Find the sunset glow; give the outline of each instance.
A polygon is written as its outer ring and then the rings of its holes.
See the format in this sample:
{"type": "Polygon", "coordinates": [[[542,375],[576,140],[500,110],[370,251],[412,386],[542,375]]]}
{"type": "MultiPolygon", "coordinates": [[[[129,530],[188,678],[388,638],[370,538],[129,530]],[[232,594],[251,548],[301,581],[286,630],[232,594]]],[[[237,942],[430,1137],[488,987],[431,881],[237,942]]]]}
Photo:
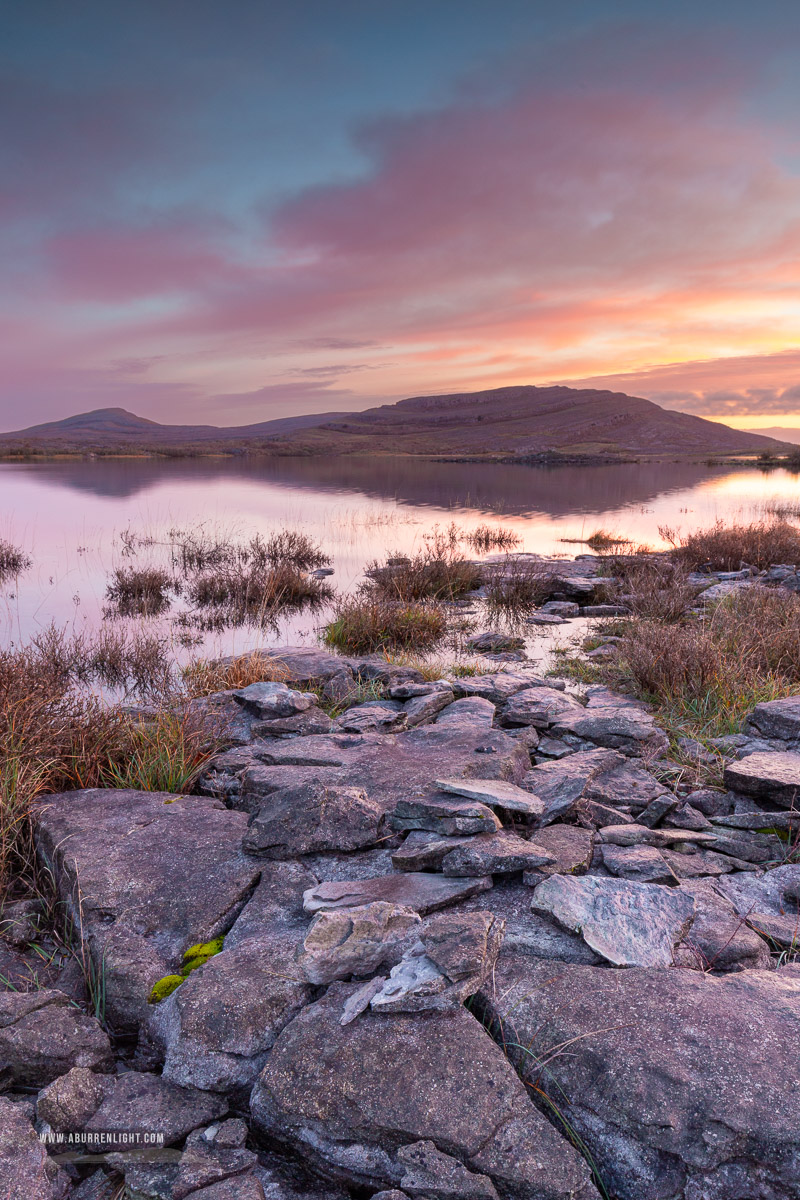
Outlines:
{"type": "Polygon", "coordinates": [[[753,428],[800,425],[800,44],[797,6],[724,4],[658,6],[629,3],[571,5],[562,19],[539,3],[302,4],[296,16],[256,4],[47,5],[47,36],[39,9],[22,5],[5,16],[0,227],[4,267],[0,289],[0,426],[10,429],[96,407],[120,405],[157,420],[236,424],[303,412],[359,408],[409,395],[525,383],[565,382],[618,388],[679,409],[753,428]]]}

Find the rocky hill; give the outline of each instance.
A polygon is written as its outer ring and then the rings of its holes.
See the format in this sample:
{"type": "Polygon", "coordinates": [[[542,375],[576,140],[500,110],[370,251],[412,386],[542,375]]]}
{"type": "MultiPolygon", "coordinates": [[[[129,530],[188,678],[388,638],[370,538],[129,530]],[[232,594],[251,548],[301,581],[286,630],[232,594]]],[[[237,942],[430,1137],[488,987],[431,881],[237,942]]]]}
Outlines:
{"type": "Polygon", "coordinates": [[[10,452],[21,447],[86,451],[136,447],[148,451],[191,449],[244,450],[288,454],[400,453],[418,455],[524,457],[552,454],[607,456],[644,455],[697,455],[768,451],[786,447],[780,441],[682,413],[663,409],[651,401],[621,393],[591,389],[523,386],[447,395],[415,397],[359,412],[326,413],[284,418],[242,426],[162,425],[118,408],[102,409],[9,433],[0,438],[0,448],[10,452]]]}

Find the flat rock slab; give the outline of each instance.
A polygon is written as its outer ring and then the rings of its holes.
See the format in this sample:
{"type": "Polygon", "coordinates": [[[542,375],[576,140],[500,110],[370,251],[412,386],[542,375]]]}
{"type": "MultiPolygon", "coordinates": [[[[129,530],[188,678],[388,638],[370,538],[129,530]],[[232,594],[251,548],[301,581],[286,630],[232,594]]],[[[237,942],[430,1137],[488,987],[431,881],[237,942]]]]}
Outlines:
{"type": "Polygon", "coordinates": [[[491,888],[491,878],[447,879],[439,875],[404,872],[369,879],[349,882],[324,882],[305,892],[303,900],[305,911],[311,913],[334,908],[350,908],[378,901],[384,901],[410,908],[421,915],[432,912],[491,888]]]}
{"type": "Polygon", "coordinates": [[[522,672],[503,671],[496,674],[488,674],[469,677],[460,677],[452,681],[456,695],[463,697],[479,697],[500,706],[516,693],[535,685],[535,675],[522,672]]]}
{"type": "MultiPolygon", "coordinates": [[[[518,726],[531,725],[538,729],[548,729],[560,715],[573,711],[584,711],[583,706],[572,696],[562,691],[549,687],[535,687],[522,690],[513,695],[506,703],[502,711],[502,719],[507,725],[518,726]]],[[[562,619],[558,618],[550,623],[560,623],[562,619]]]]}
{"type": "Polygon", "coordinates": [[[521,953],[535,958],[591,965],[599,964],[602,960],[587,945],[580,936],[563,929],[550,917],[542,916],[531,912],[531,888],[511,878],[499,877],[491,891],[460,902],[450,910],[456,916],[471,912],[488,910],[505,922],[505,933],[500,955],[521,953]]]}
{"type": "Polygon", "coordinates": [[[471,837],[443,837],[436,833],[425,831],[410,831],[400,848],[392,853],[391,858],[392,865],[396,870],[411,871],[438,871],[445,857],[460,845],[469,843],[471,837]]]}
{"type": "Polygon", "coordinates": [[[745,917],[754,912],[782,917],[796,918],[800,909],[798,894],[800,887],[800,865],[790,864],[767,871],[762,875],[737,873],[729,878],[721,879],[715,882],[716,890],[729,901],[740,915],[745,917]]]}
{"type": "Polygon", "coordinates": [[[800,808],[800,753],[783,751],[779,752],[758,752],[726,765],[724,773],[724,782],[732,791],[787,808],[800,808]]]}
{"type": "Polygon", "coordinates": [[[641,845],[669,848],[676,844],[689,843],[700,846],[713,846],[717,840],[714,834],[708,832],[671,828],[653,828],[633,822],[615,826],[604,826],[598,833],[599,840],[604,843],[627,847],[641,845]]]}
{"type": "Polygon", "coordinates": [[[585,794],[590,784],[600,773],[608,771],[624,763],[624,756],[612,750],[595,750],[575,753],[559,760],[539,764],[528,771],[525,777],[525,787],[544,801],[544,811],[539,822],[544,825],[562,819],[574,813],[577,804],[585,794]]]}
{"type": "Polygon", "coordinates": [[[602,861],[607,870],[616,877],[642,882],[665,884],[675,882],[677,878],[660,851],[653,846],[642,845],[624,846],[610,844],[602,846],[602,861]]]}
{"type": "Polygon", "coordinates": [[[426,1141],[474,1174],[486,1176],[503,1195],[554,1200],[597,1200],[586,1165],[569,1143],[534,1108],[508,1060],[477,1021],[462,1007],[443,1013],[379,1015],[367,1011],[343,1028],[339,1023],[343,1005],[354,988],[335,983],[321,1000],[305,1009],[281,1034],[253,1091],[250,1110],[257,1130],[268,1138],[287,1143],[323,1171],[358,1187],[397,1189],[409,1169],[399,1152],[411,1143],[426,1141]]]}
{"type": "Polygon", "coordinates": [[[388,816],[389,826],[396,831],[421,830],[444,836],[493,832],[500,829],[501,823],[489,807],[480,801],[438,793],[426,797],[398,801],[388,816]]]}
{"type": "Polygon", "coordinates": [[[551,731],[555,737],[572,739],[618,750],[628,755],[639,756],[644,755],[657,756],[663,754],[668,747],[668,740],[651,715],[628,706],[611,708],[594,708],[560,714],[552,724],[551,731]]]}
{"type": "Polygon", "coordinates": [[[680,888],[695,898],[695,917],[686,939],[676,952],[676,964],[700,970],[731,971],[760,969],[769,970],[772,966],[769,946],[765,940],[738,916],[732,904],[719,894],[710,880],[681,882],[680,888]]]}
{"type": "Polygon", "coordinates": [[[560,874],[584,874],[591,864],[595,839],[594,831],[576,826],[556,823],[537,830],[533,836],[537,846],[551,856],[553,861],[538,868],[543,875],[560,874]]]}
{"type": "Polygon", "coordinates": [[[233,692],[234,698],[246,709],[261,719],[283,718],[293,716],[306,710],[317,704],[317,697],[313,693],[301,692],[290,689],[285,683],[267,682],[256,682],[233,692]]]}
{"type": "Polygon", "coordinates": [[[624,806],[636,811],[642,810],[661,797],[671,795],[665,785],[649,772],[637,761],[627,760],[595,775],[588,783],[585,793],[585,797],[611,807],[624,806]]]}
{"type": "Polygon", "coordinates": [[[791,696],[780,699],[757,704],[747,720],[747,730],[765,738],[773,738],[786,742],[800,741],[800,696],[791,696]]]}
{"type": "Polygon", "coordinates": [[[82,1012],[60,991],[44,989],[26,993],[9,991],[0,992],[0,1057],[6,1081],[20,1086],[41,1087],[76,1066],[103,1072],[112,1069],[113,1059],[109,1038],[95,1019],[82,1012]]]}
{"type": "Polygon", "coordinates": [[[672,963],[675,945],[685,937],[694,916],[695,905],[692,897],[658,885],[592,876],[552,876],[536,887],[531,905],[533,912],[552,916],[562,926],[581,935],[591,949],[616,966],[667,966],[672,963]]]}
{"type": "Polygon", "coordinates": [[[58,892],[76,927],[82,923],[96,965],[104,963],[107,1017],[118,1030],[132,1032],[148,1014],[147,997],[156,981],[180,968],[183,952],[195,943],[206,942],[228,930],[259,877],[258,863],[242,854],[241,844],[248,820],[244,814],[230,811],[212,798],[130,790],[92,790],[48,796],[36,810],[37,853],[53,874],[58,892]]]}
{"type": "Polygon", "coordinates": [[[666,1196],[689,1200],[731,1200],[735,1197],[795,1198],[798,1194],[797,1164],[800,1159],[800,1091],[796,1086],[796,1056],[786,1051],[800,1040],[800,972],[794,967],[769,972],[748,970],[716,977],[696,971],[634,968],[623,971],[535,962],[501,957],[487,1001],[488,1013],[503,1021],[506,1041],[524,1079],[540,1079],[540,1061],[547,1061],[547,1091],[586,1146],[609,1193],[623,1200],[663,1200],[666,1196]],[[514,1045],[532,1049],[532,1054],[514,1050],[514,1045]]]}
{"type": "Polygon", "coordinates": [[[537,842],[527,840],[513,833],[504,830],[494,834],[485,834],[475,837],[455,848],[442,860],[441,869],[444,875],[454,877],[469,876],[473,877],[527,871],[551,865],[555,862],[554,856],[537,842]]]}
{"type": "Polygon", "coordinates": [[[536,796],[515,784],[502,780],[436,779],[435,786],[442,791],[480,801],[491,807],[497,807],[531,817],[539,817],[544,809],[544,803],[536,796]]]}
{"type": "Polygon", "coordinates": [[[250,853],[278,859],[290,859],[302,855],[323,851],[352,851],[374,844],[379,839],[383,823],[383,810],[363,789],[333,785],[317,781],[309,784],[276,792],[267,798],[251,821],[243,842],[244,848],[250,853]]]}

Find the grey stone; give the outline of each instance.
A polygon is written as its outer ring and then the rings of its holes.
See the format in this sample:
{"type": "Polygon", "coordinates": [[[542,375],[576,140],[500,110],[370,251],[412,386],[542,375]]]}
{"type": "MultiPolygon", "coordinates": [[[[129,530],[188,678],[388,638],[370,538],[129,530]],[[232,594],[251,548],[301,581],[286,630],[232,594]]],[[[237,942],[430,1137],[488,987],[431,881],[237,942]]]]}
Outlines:
{"type": "Polygon", "coordinates": [[[523,638],[493,631],[487,631],[468,638],[465,643],[466,649],[478,652],[510,650],[524,648],[525,643],[523,638]]]}
{"type": "Polygon", "coordinates": [[[732,802],[728,793],[707,789],[701,789],[686,795],[686,802],[709,818],[724,815],[730,812],[732,808],[732,802]]]}
{"type": "Polygon", "coordinates": [[[573,696],[549,687],[536,687],[525,689],[516,693],[507,701],[502,710],[502,718],[505,724],[522,726],[531,725],[540,730],[548,729],[562,714],[577,711],[584,712],[583,706],[573,696]]]}
{"type": "Polygon", "coordinates": [[[748,865],[730,857],[707,850],[700,851],[695,854],[678,853],[667,849],[662,849],[661,853],[676,877],[680,879],[693,879],[716,876],[749,867],[748,865]]]}
{"type": "MultiPolygon", "coordinates": [[[[561,823],[556,823],[538,830],[533,835],[536,845],[552,856],[553,862],[541,865],[538,869],[542,876],[554,874],[582,874],[590,867],[592,859],[595,836],[592,830],[561,823]]],[[[526,882],[533,883],[526,876],[526,882]]]]}
{"type": "Polygon", "coordinates": [[[732,904],[723,898],[710,881],[688,881],[681,884],[681,890],[692,895],[695,900],[695,917],[686,939],[676,952],[676,964],[706,971],[710,970],[722,972],[757,969],[765,970],[771,967],[770,947],[737,914],[732,904]]]}
{"type": "Polygon", "coordinates": [[[486,890],[492,886],[490,878],[446,879],[441,876],[409,872],[388,875],[366,880],[349,882],[324,882],[304,893],[304,909],[311,913],[334,908],[351,908],[381,900],[408,907],[423,915],[486,890]]]}
{"type": "MultiPolygon", "coordinates": [[[[241,1147],[227,1147],[197,1139],[187,1146],[181,1158],[172,1189],[172,1200],[183,1200],[191,1194],[196,1196],[208,1191],[212,1185],[219,1185],[222,1181],[241,1182],[240,1177],[250,1173],[257,1162],[257,1157],[253,1152],[241,1147]]],[[[238,1195],[235,1190],[231,1196],[238,1195]]]]}
{"type": "Polygon", "coordinates": [[[349,1024],[368,1008],[372,999],[382,988],[386,981],[386,977],[378,975],[365,983],[349,996],[343,1006],[339,1024],[345,1026],[349,1024]]]}
{"type": "Polygon", "coordinates": [[[588,618],[608,618],[625,616],[630,614],[630,609],[622,605],[603,604],[585,605],[582,611],[582,615],[588,618]]]}
{"type": "Polygon", "coordinates": [[[17,949],[24,948],[40,936],[40,924],[43,913],[43,903],[35,898],[14,902],[2,902],[0,909],[0,940],[17,949]]]}
{"type": "Polygon", "coordinates": [[[344,767],[353,759],[353,753],[368,743],[360,737],[337,730],[328,735],[315,735],[289,740],[274,740],[253,744],[252,753],[259,761],[272,766],[344,767]]]}
{"type": "MultiPolygon", "coordinates": [[[[121,1133],[120,1147],[126,1145],[123,1135],[132,1129],[162,1136],[165,1145],[170,1146],[180,1141],[194,1129],[224,1115],[227,1110],[227,1103],[219,1097],[193,1088],[181,1087],[157,1075],[130,1071],[116,1076],[106,1084],[100,1105],[82,1127],[88,1133],[121,1133]]],[[[113,1148],[113,1143],[108,1143],[108,1149],[113,1148]]]]}
{"type": "Polygon", "coordinates": [[[38,1120],[44,1122],[57,1132],[80,1131],[100,1106],[112,1081],[108,1076],[100,1075],[87,1068],[75,1067],[52,1082],[39,1093],[36,1103],[36,1113],[38,1120]]]}
{"type": "Polygon", "coordinates": [[[435,1200],[499,1200],[497,1192],[489,1177],[468,1171],[460,1161],[438,1150],[432,1141],[421,1141],[401,1147],[397,1154],[398,1162],[406,1169],[400,1182],[406,1195],[431,1197],[435,1200]]]}
{"type": "Polygon", "coordinates": [[[685,843],[711,848],[716,845],[715,834],[704,831],[662,828],[651,829],[647,826],[635,823],[627,824],[616,826],[605,826],[598,834],[598,838],[605,844],[612,844],[620,846],[630,846],[643,845],[667,848],[685,843]]]}
{"type": "Polygon", "coordinates": [[[390,903],[379,901],[371,904],[344,909],[333,909],[317,913],[297,951],[295,960],[305,978],[314,984],[326,984],[338,979],[371,974],[384,963],[397,960],[402,952],[400,948],[420,927],[420,917],[413,910],[390,903]]]}
{"type": "Polygon", "coordinates": [[[20,1086],[41,1088],[76,1066],[103,1072],[112,1069],[113,1059],[109,1039],[97,1020],[78,1010],[61,991],[47,989],[28,992],[0,992],[0,1060],[5,1080],[20,1086]]]}
{"type": "Polygon", "coordinates": [[[361,789],[317,782],[273,793],[262,805],[247,830],[243,844],[248,852],[270,858],[287,859],[314,852],[332,850],[350,851],[374,844],[380,837],[383,818],[382,808],[361,789]]]}
{"type": "Polygon", "coordinates": [[[568,619],[558,614],[539,611],[525,618],[527,624],[538,626],[559,626],[568,623],[568,619]]]}
{"type": "Polygon", "coordinates": [[[413,830],[423,830],[443,836],[492,832],[500,828],[500,822],[491,809],[481,802],[439,793],[424,799],[410,799],[397,802],[388,819],[390,827],[398,831],[413,830]]]}
{"type": "Polygon", "coordinates": [[[384,700],[376,700],[349,708],[334,721],[334,728],[346,732],[388,731],[406,727],[406,712],[400,701],[384,700]]]}
{"type": "Polygon", "coordinates": [[[693,918],[695,905],[692,897],[657,885],[589,876],[553,876],[538,885],[533,894],[532,911],[552,916],[567,929],[579,933],[592,949],[613,964],[619,966],[667,966],[672,962],[674,946],[685,937],[693,918]]]}
{"type": "Polygon", "coordinates": [[[516,880],[500,877],[491,891],[460,902],[451,910],[454,916],[489,910],[505,923],[504,941],[500,951],[500,958],[507,953],[521,953],[533,957],[588,964],[595,964],[601,961],[579,936],[563,929],[551,919],[531,912],[531,888],[516,880]]]}
{"type": "Polygon", "coordinates": [[[756,812],[729,813],[711,818],[711,824],[722,829],[750,830],[761,833],[770,833],[774,831],[793,832],[800,829],[800,811],[789,811],[771,812],[760,811],[756,812]]]}
{"type": "Polygon", "coordinates": [[[538,797],[513,783],[502,780],[451,779],[437,779],[434,786],[447,793],[463,796],[483,803],[492,808],[497,807],[532,818],[541,816],[545,807],[538,797]]]}
{"type": "Polygon", "coordinates": [[[552,731],[555,736],[619,750],[628,755],[655,757],[661,757],[668,747],[668,740],[664,732],[656,726],[653,716],[624,705],[625,707],[586,709],[558,715],[552,726],[552,731]]]}
{"type": "Polygon", "coordinates": [[[764,752],[752,754],[736,762],[727,764],[724,771],[724,783],[733,791],[787,808],[800,807],[800,753],[784,752],[764,752]]]}
{"type": "Polygon", "coordinates": [[[259,682],[233,692],[234,698],[245,708],[261,719],[281,718],[293,716],[310,708],[317,703],[317,697],[313,693],[301,692],[290,689],[285,683],[259,682]]]}
{"type": "Polygon", "coordinates": [[[670,793],[666,793],[651,801],[637,816],[637,823],[652,829],[659,825],[679,804],[678,798],[670,793]]]}
{"type": "Polygon", "coordinates": [[[736,874],[714,882],[716,890],[731,903],[740,916],[747,918],[755,914],[782,917],[787,916],[796,923],[800,912],[800,903],[797,899],[797,891],[800,886],[800,865],[789,864],[767,871],[763,874],[736,874]]]}
{"type": "Polygon", "coordinates": [[[454,697],[451,690],[438,689],[431,693],[418,696],[407,700],[404,707],[406,726],[411,728],[434,721],[435,717],[453,703],[454,697]]]}
{"type": "Polygon", "coordinates": [[[460,845],[469,843],[471,837],[443,837],[433,832],[412,830],[408,834],[401,847],[392,853],[391,858],[392,865],[396,870],[413,871],[439,870],[445,857],[460,845]]]}
{"type": "Polygon", "coordinates": [[[624,806],[635,811],[645,808],[657,799],[670,794],[664,784],[648,771],[637,761],[624,760],[608,766],[592,777],[588,782],[585,793],[586,797],[612,807],[624,806]]]}
{"type": "Polygon", "coordinates": [[[580,607],[575,601],[549,601],[541,605],[540,612],[555,614],[567,618],[573,618],[580,615],[580,607]]]}
{"type": "Polygon", "coordinates": [[[50,871],[72,924],[83,929],[96,969],[103,965],[107,1019],[121,1032],[135,1032],[148,1013],[147,999],[155,982],[181,968],[183,953],[193,944],[209,941],[229,928],[259,877],[259,865],[241,854],[241,842],[247,823],[246,815],[229,811],[219,801],[204,797],[140,791],[99,789],[48,796],[37,809],[37,849],[50,871]]]}
{"type": "Polygon", "coordinates": [[[487,700],[496,705],[504,704],[512,695],[532,686],[531,680],[532,676],[526,673],[509,671],[503,671],[496,674],[488,674],[455,678],[452,682],[456,695],[466,697],[479,697],[487,700]]]}
{"type": "Polygon", "coordinates": [[[669,827],[683,829],[708,831],[713,829],[711,822],[698,810],[685,802],[671,809],[664,817],[664,824],[669,827]]]}
{"type": "Polygon", "coordinates": [[[16,1104],[4,1097],[0,1097],[0,1195],[9,1200],[66,1200],[71,1189],[69,1178],[48,1154],[45,1144],[39,1138],[21,1105],[16,1104]]]}
{"type": "Polygon", "coordinates": [[[478,696],[458,699],[443,710],[436,720],[436,726],[466,725],[478,728],[491,728],[496,714],[496,706],[490,701],[478,696]]]}
{"type": "Polygon", "coordinates": [[[747,722],[747,730],[765,738],[773,738],[786,742],[800,741],[800,698],[796,695],[757,704],[749,716],[747,722]]]}
{"type": "Polygon", "coordinates": [[[588,1150],[609,1193],[623,1200],[728,1200],[760,1197],[781,1200],[798,1195],[797,1161],[800,1156],[800,1092],[795,1088],[796,1058],[785,1050],[800,1038],[800,976],[796,969],[735,972],[719,977],[695,971],[644,969],[612,971],[597,968],[507,959],[498,964],[492,995],[487,995],[487,1015],[503,1022],[505,1042],[525,1079],[542,1084],[541,1062],[547,1062],[546,1090],[588,1150]]]}
{"type": "Polygon", "coordinates": [[[252,739],[299,737],[325,735],[331,732],[333,723],[331,717],[321,709],[315,706],[292,716],[267,720],[254,720],[251,725],[252,739]]]}
{"type": "Polygon", "coordinates": [[[445,876],[479,876],[527,871],[553,864],[556,858],[537,842],[526,840],[511,832],[505,830],[492,834],[483,834],[473,838],[452,850],[442,861],[441,870],[445,876]]]}
{"type": "Polygon", "coordinates": [[[371,1011],[381,1013],[440,1011],[456,1007],[462,1002],[461,988],[454,989],[445,975],[425,953],[421,942],[415,947],[405,952],[399,963],[392,968],[381,989],[374,994],[370,1002],[371,1011]]]}
{"type": "Polygon", "coordinates": [[[612,875],[625,879],[651,883],[676,883],[676,876],[659,850],[654,847],[642,845],[632,846],[605,845],[601,847],[603,864],[612,875]]]}
{"type": "Polygon", "coordinates": [[[543,800],[545,807],[540,824],[549,824],[573,814],[577,805],[596,776],[623,762],[623,756],[614,751],[603,750],[574,753],[564,760],[538,764],[527,773],[524,780],[526,788],[543,800]]]}
{"type": "Polygon", "coordinates": [[[438,1150],[460,1161],[471,1172],[488,1176],[502,1194],[526,1200],[585,1200],[596,1196],[585,1164],[564,1138],[536,1111],[509,1063],[479,1023],[463,1008],[421,1016],[366,1013],[343,1030],[338,1023],[347,988],[338,983],[318,1002],[306,1008],[282,1033],[254,1089],[250,1104],[253,1121],[261,1134],[289,1144],[314,1164],[353,1185],[396,1189],[407,1169],[397,1156],[401,1145],[430,1140],[438,1150]]]}

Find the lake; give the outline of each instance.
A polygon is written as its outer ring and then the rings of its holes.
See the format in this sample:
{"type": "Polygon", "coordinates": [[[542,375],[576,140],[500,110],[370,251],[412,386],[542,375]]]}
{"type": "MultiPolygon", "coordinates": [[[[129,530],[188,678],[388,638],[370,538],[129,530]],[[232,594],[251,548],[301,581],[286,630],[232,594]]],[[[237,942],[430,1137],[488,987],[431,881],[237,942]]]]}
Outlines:
{"type": "MultiPolygon", "coordinates": [[[[124,536],[128,530],[151,541],[135,553],[137,567],[166,560],[171,531],[203,525],[207,532],[243,540],[284,527],[301,529],[317,540],[332,560],[334,587],[343,592],[359,584],[366,564],[393,551],[412,551],[433,528],[455,522],[465,532],[482,525],[502,525],[520,536],[519,550],[573,556],[587,548],[567,542],[603,528],[636,541],[660,547],[659,525],[688,531],[718,519],[760,517],[772,504],[800,505],[800,477],[789,472],[671,463],[549,468],[518,465],[441,463],[409,459],[185,459],[181,460],[112,459],[0,465],[0,537],[21,546],[34,561],[29,569],[3,586],[2,644],[18,644],[53,623],[78,631],[101,621],[111,570],[135,560],[125,554],[124,536]]],[[[272,631],[242,628],[206,634],[198,652],[212,654],[242,652],[258,645],[315,641],[322,614],[286,615],[272,631]]],[[[179,602],[168,617],[150,618],[170,637],[179,602]]]]}

